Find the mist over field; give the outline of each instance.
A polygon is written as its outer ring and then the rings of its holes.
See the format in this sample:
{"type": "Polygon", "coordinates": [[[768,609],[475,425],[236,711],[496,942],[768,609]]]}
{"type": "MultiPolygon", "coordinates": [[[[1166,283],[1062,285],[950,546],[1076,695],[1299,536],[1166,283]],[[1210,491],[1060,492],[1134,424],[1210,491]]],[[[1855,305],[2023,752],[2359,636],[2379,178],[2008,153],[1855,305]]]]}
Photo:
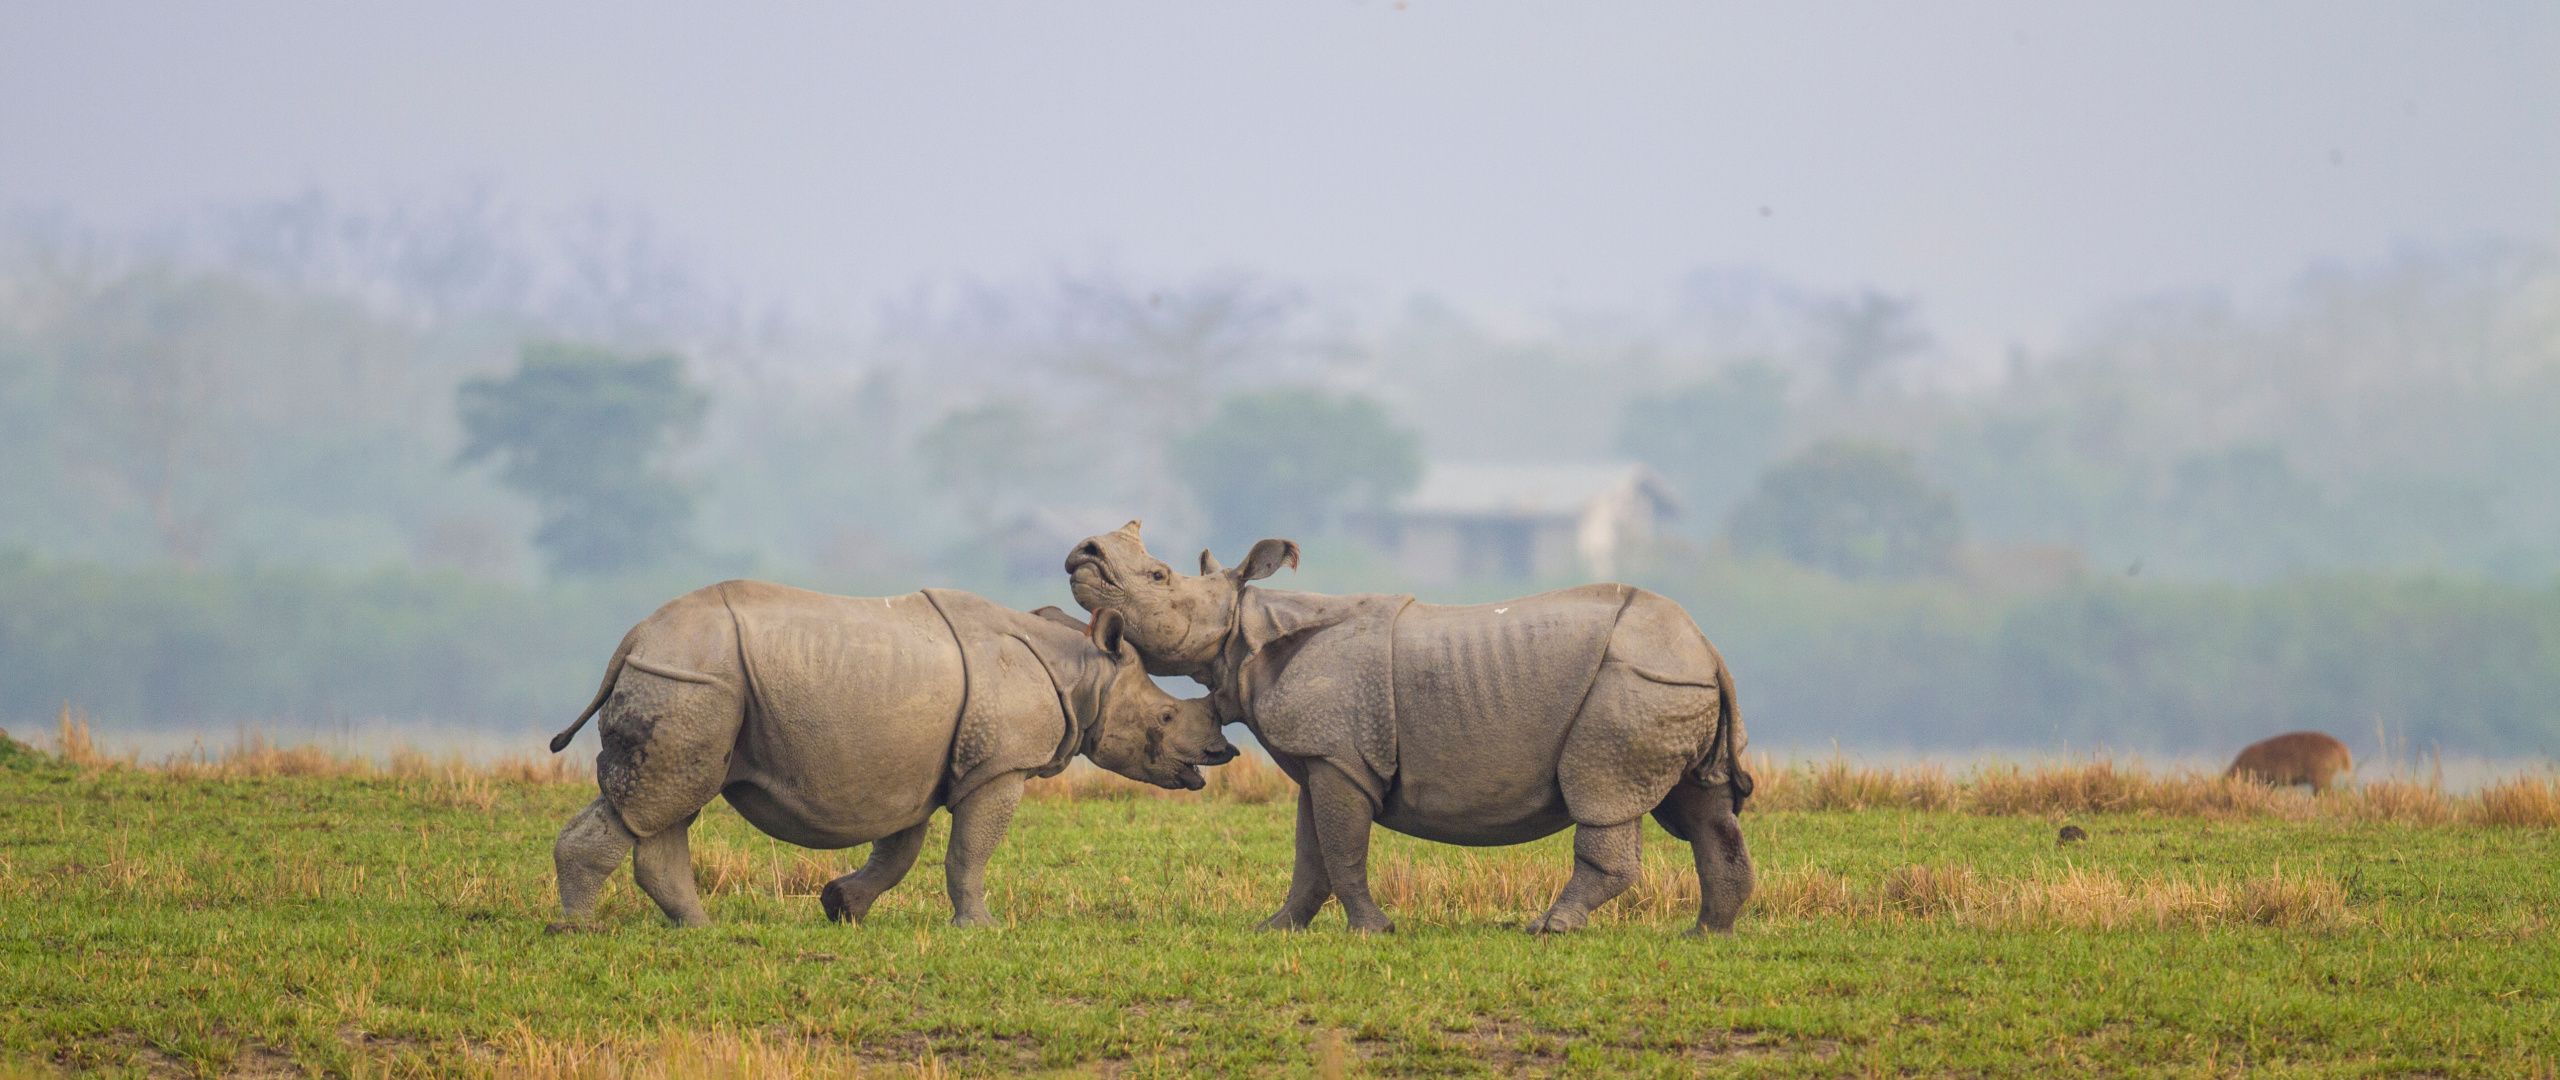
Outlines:
{"type": "Polygon", "coordinates": [[[940,585],[1072,609],[1060,564],[1073,541],[1132,519],[1176,568],[1286,535],[1306,560],[1265,585],[1473,603],[1589,580],[1621,579],[1679,600],[1730,659],[1758,749],[1944,753],[2118,750],[2209,761],[2272,732],[2322,727],[2366,754],[2546,758],[2560,751],[2560,108],[2560,17],[2543,7],[2056,10],[1993,4],[1966,13],[1693,11],[1567,16],[1377,3],[1282,15],[1155,9],[1008,13],[991,28],[937,12],[831,13],[821,26],[640,11],[608,28],[537,14],[503,35],[458,12],[17,10],[0,20],[0,725],[41,730],[68,704],[107,738],[371,730],[530,749],[577,714],[625,627],[683,590],[741,575],[866,596],[940,585]]]}

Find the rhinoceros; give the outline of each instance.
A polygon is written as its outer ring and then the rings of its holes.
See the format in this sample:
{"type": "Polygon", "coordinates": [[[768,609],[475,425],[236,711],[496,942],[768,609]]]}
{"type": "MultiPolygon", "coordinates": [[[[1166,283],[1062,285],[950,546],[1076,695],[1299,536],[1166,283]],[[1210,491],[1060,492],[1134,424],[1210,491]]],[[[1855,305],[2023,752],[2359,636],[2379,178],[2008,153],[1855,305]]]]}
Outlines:
{"type": "Polygon", "coordinates": [[[1578,929],[1594,908],[1626,890],[1639,873],[1640,820],[1649,811],[1673,836],[1691,842],[1702,895],[1697,930],[1729,932],[1754,883],[1753,867],[1736,817],[1753,785],[1739,758],[1746,742],[1725,661],[1681,608],[1659,595],[1623,585],[1588,585],[1492,604],[1443,607],[1402,595],[1331,595],[1266,589],[1248,584],[1299,562],[1295,542],[1266,538],[1231,571],[1203,550],[1199,575],[1179,574],[1146,551],[1135,522],[1076,545],[1065,563],[1077,601],[1098,616],[1116,613],[1151,673],[1192,677],[1206,686],[1221,721],[1245,723],[1298,784],[1296,861],[1288,897],[1264,928],[1303,929],[1330,897],[1339,899],[1355,931],[1393,929],[1369,893],[1365,863],[1372,822],[1408,835],[1463,845],[1514,845],[1575,826],[1575,869],[1551,907],[1527,927],[1536,934],[1578,929]]]}
{"type": "Polygon", "coordinates": [[[952,809],[945,873],[956,926],[992,923],[982,892],[986,862],[1005,832],[1028,777],[1054,775],[1078,754],[1113,772],[1166,788],[1202,788],[1201,766],[1223,764],[1235,755],[1202,699],[1176,699],[1149,680],[1117,617],[1096,619],[1089,629],[1053,607],[1023,614],[969,593],[938,589],[885,598],[845,598],[755,581],[728,581],[679,596],[634,627],[617,647],[595,699],[550,745],[558,753],[590,717],[600,715],[599,796],[563,827],[554,850],[564,930],[590,919],[602,881],[631,854],[638,886],[679,926],[705,924],[688,853],[687,828],[713,796],[721,795],[754,826],[783,841],[822,850],[873,844],[864,866],[824,887],[820,902],[830,920],[856,921],[913,866],[935,808],[952,809]]]}

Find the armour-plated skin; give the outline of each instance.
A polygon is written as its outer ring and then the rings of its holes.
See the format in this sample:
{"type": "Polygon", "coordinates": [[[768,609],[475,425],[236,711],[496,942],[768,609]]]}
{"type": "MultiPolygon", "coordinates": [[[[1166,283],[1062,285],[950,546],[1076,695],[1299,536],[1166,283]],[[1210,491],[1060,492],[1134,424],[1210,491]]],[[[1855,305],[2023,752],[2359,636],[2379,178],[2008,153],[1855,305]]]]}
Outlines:
{"type": "Polygon", "coordinates": [[[1218,720],[1245,723],[1299,786],[1296,865],[1289,896],[1265,928],[1302,929],[1329,899],[1339,899],[1354,930],[1392,929],[1367,889],[1366,854],[1372,824],[1435,841],[1471,845],[1514,845],[1575,827],[1575,871],[1553,905],[1527,928],[1540,933],[1578,929],[1593,909],[1627,889],[1639,871],[1640,818],[1649,811],[1674,836],[1690,842],[1703,893],[1697,929],[1728,933],[1753,884],[1753,870],[1736,817],[1752,787],[1738,760],[1745,743],[1725,662],[1681,608],[1659,595],[1622,585],[1588,585],[1494,604],[1444,607],[1397,595],[1334,595],[1270,590],[1249,584],[1299,560],[1294,542],[1264,539],[1238,568],[1225,570],[1204,550],[1199,575],[1179,574],[1147,552],[1133,522],[1076,546],[1066,564],[1077,601],[1098,617],[1117,616],[1151,673],[1190,676],[1209,688],[1218,720]]]}
{"type": "Polygon", "coordinates": [[[2246,778],[2278,786],[2302,785],[2316,792],[2327,791],[2340,775],[2353,770],[2350,751],[2342,742],[2322,732],[2302,731],[2275,736],[2242,749],[2224,775],[2246,778]]]}
{"type": "Polygon", "coordinates": [[[1196,790],[1206,784],[1200,768],[1234,758],[1204,699],[1177,700],[1152,683],[1114,616],[1087,627],[1054,608],[1017,613],[969,593],[935,589],[882,599],[833,596],[762,582],[730,580],[676,598],[633,628],[619,644],[594,701],[551,745],[561,751],[590,716],[599,717],[598,797],[563,828],[554,851],[564,930],[590,920],[602,882],[629,854],[638,886],[679,926],[706,924],[690,864],[686,832],[715,794],[768,835],[805,847],[831,849],[873,844],[863,868],[826,885],[820,900],[830,920],[856,921],[913,866],[933,810],[948,805],[952,818],[945,873],[956,925],[991,924],[983,894],[984,869],[1031,777],[1054,775],[1079,753],[1103,768],[1158,786],[1196,790]]]}

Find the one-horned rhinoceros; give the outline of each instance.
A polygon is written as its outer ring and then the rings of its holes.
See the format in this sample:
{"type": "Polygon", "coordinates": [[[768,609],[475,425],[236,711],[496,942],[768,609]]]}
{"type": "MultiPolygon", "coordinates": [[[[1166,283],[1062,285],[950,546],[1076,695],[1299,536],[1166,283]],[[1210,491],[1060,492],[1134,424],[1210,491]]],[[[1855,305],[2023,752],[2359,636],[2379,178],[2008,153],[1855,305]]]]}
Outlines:
{"type": "Polygon", "coordinates": [[[1164,787],[1197,789],[1205,783],[1198,766],[1221,764],[1235,756],[1202,699],[1176,700],[1150,681],[1116,617],[1097,619],[1089,629],[1056,609],[1017,613],[969,593],[935,589],[887,598],[840,597],[753,581],[729,581],[680,596],[637,625],[621,641],[594,701],[551,745],[557,753],[590,717],[600,714],[599,796],[568,823],[554,846],[564,929],[590,918],[603,880],[630,854],[637,883],[675,924],[705,924],[690,863],[687,828],[713,796],[721,795],[756,828],[787,842],[823,850],[873,844],[863,868],[827,884],[820,900],[830,919],[856,921],[913,866],[934,809],[952,808],[945,874],[956,925],[992,923],[982,894],[986,862],[1002,838],[1029,776],[1055,775],[1078,753],[1117,773],[1164,787]]]}
{"type": "Polygon", "coordinates": [[[1295,870],[1287,900],[1265,927],[1301,929],[1334,897],[1356,931],[1392,929],[1367,889],[1366,858],[1371,823],[1425,839],[1469,845],[1517,844],[1576,826],[1573,876],[1531,932],[1576,930],[1594,908],[1626,890],[1639,872],[1640,820],[1648,810],[1674,836],[1691,842],[1702,891],[1698,928],[1728,932],[1754,881],[1737,814],[1753,784],[1738,762],[1745,742],[1725,662],[1678,605],[1653,593],[1621,585],[1583,586],[1495,604],[1441,607],[1398,595],[1334,595],[1268,590],[1249,584],[1299,560],[1294,542],[1266,539],[1234,570],[1223,570],[1205,550],[1198,576],[1177,573],[1147,552],[1135,522],[1077,545],[1066,562],[1075,596],[1089,611],[1122,615],[1126,636],[1157,675],[1189,675],[1208,686],[1220,720],[1247,724],[1299,787],[1295,870]]]}

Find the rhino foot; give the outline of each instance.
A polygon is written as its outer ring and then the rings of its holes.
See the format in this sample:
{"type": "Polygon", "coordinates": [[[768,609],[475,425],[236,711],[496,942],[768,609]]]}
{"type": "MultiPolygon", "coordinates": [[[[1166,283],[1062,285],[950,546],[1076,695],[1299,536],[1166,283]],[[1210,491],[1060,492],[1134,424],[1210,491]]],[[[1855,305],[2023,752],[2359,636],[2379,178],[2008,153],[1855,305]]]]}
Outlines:
{"type": "Polygon", "coordinates": [[[1392,922],[1381,915],[1370,919],[1352,918],[1349,927],[1353,932],[1367,934],[1392,934],[1395,928],[1392,922]]]}
{"type": "Polygon", "coordinates": [[[877,896],[848,886],[841,880],[831,883],[822,890],[820,897],[821,905],[829,922],[850,922],[858,924],[863,920],[877,896]]]}
{"type": "Polygon", "coordinates": [[[1702,938],[1711,936],[1724,937],[1731,937],[1734,933],[1733,927],[1712,928],[1702,923],[1693,925],[1681,933],[1683,937],[1702,938]]]}
{"type": "Polygon", "coordinates": [[[1527,933],[1534,935],[1569,933],[1580,929],[1587,921],[1587,915],[1571,913],[1563,913],[1551,910],[1532,921],[1525,927],[1527,933]]]}
{"type": "Polygon", "coordinates": [[[1256,925],[1255,930],[1262,931],[1292,932],[1305,930],[1310,924],[1312,919],[1284,909],[1256,925]]]}
{"type": "Polygon", "coordinates": [[[986,912],[974,912],[970,913],[956,914],[951,921],[951,925],[958,928],[974,928],[995,927],[1000,925],[999,921],[986,912]]]}
{"type": "Polygon", "coordinates": [[[591,922],[561,920],[548,923],[543,930],[546,935],[555,935],[589,933],[595,932],[600,928],[591,922]]]}

